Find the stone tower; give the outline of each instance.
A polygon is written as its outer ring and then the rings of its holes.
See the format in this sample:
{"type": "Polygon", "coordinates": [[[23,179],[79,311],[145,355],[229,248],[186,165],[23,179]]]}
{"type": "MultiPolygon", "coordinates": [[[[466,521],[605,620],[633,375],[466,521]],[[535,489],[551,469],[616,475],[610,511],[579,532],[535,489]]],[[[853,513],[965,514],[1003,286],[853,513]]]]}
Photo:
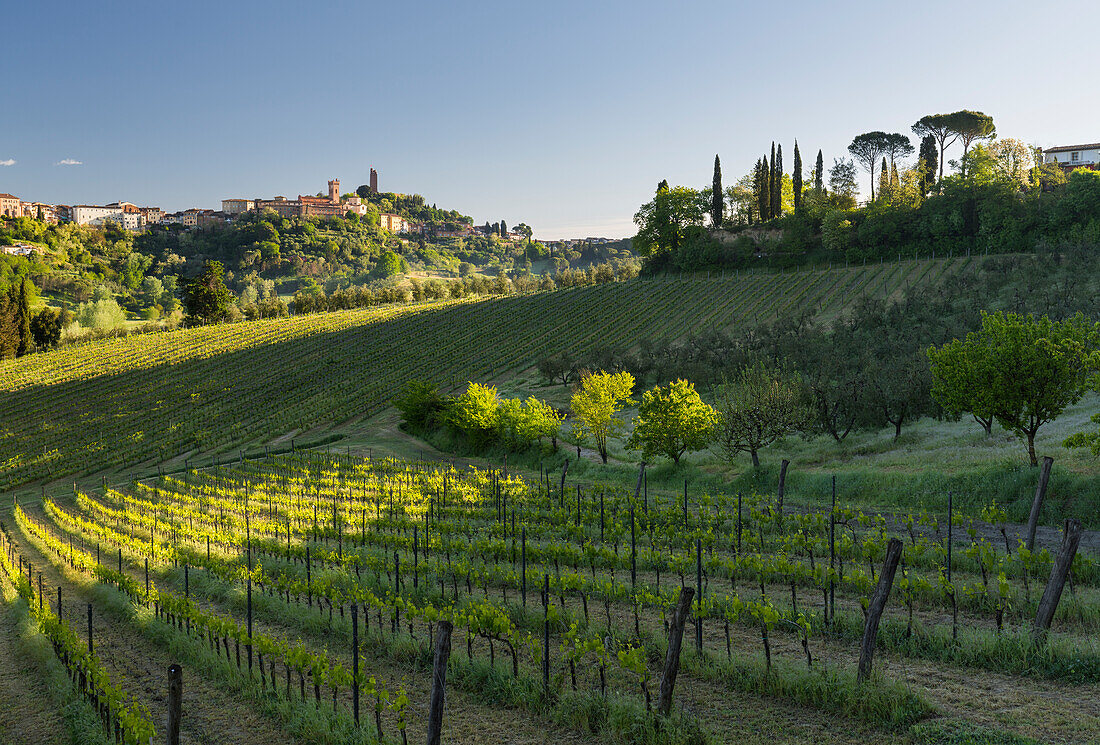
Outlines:
{"type": "Polygon", "coordinates": [[[377,195],[378,191],[378,174],[376,170],[372,167],[370,170],[370,179],[369,183],[371,192],[377,195]]]}
{"type": "Polygon", "coordinates": [[[340,199],[340,184],[339,179],[334,179],[329,181],[328,182],[328,192],[330,201],[334,203],[339,203],[340,199]]]}

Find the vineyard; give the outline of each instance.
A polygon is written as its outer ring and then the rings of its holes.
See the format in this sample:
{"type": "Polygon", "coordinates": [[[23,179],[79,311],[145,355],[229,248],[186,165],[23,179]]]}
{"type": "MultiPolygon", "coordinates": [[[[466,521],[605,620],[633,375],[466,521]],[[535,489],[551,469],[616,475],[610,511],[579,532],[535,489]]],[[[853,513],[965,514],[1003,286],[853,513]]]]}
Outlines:
{"type": "MultiPolygon", "coordinates": [[[[163,726],[161,680],[169,661],[181,661],[188,679],[181,741],[360,743],[424,741],[431,689],[432,643],[442,623],[454,625],[443,733],[445,742],[741,742],[1080,743],[1094,741],[1100,726],[1100,558],[1082,553],[1063,555],[985,537],[967,515],[918,513],[888,521],[838,504],[808,513],[784,512],[775,495],[656,493],[640,473],[636,489],[570,480],[567,470],[525,480],[503,470],[456,470],[448,464],[369,459],[308,451],[249,459],[116,485],[45,495],[41,503],[17,505],[3,525],[0,558],[6,581],[22,595],[112,742],[143,743],[163,726]],[[669,641],[687,621],[670,716],[655,716],[669,641]],[[1036,628],[1053,568],[1065,565],[1069,582],[1048,630],[1036,628]],[[868,617],[879,623],[866,680],[856,680],[868,617]],[[876,609],[886,572],[894,576],[880,621],[876,609]],[[687,587],[695,591],[683,615],[675,610],[687,587]]],[[[980,518],[998,524],[996,504],[980,518]]]]}
{"type": "Polygon", "coordinates": [[[736,328],[810,310],[834,317],[863,295],[890,296],[909,289],[931,288],[948,276],[972,268],[969,257],[784,272],[743,273],[721,277],[657,278],[517,296],[303,315],[94,342],[0,363],[0,459],[9,488],[73,474],[155,472],[158,463],[184,469],[196,454],[229,453],[307,434],[317,438],[347,422],[379,414],[407,380],[421,377],[454,387],[471,380],[495,380],[531,367],[539,355],[568,349],[578,355],[606,345],[629,346],[641,339],[678,338],[710,328],[736,328]]]}

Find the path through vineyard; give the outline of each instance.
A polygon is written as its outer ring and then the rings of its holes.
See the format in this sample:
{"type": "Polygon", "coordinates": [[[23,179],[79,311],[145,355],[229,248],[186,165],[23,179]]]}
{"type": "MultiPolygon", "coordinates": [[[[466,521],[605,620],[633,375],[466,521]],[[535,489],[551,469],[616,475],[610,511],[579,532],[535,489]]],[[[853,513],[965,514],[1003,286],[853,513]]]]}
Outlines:
{"type": "MultiPolygon", "coordinates": [[[[61,745],[66,742],[66,723],[47,690],[42,671],[34,658],[28,655],[27,645],[34,642],[22,637],[21,625],[27,614],[17,612],[13,592],[9,586],[5,588],[4,607],[0,614],[0,715],[0,742],[30,745],[61,745]]],[[[38,638],[46,658],[53,654],[44,638],[38,638]]]]}
{"type": "MultiPolygon", "coordinates": [[[[34,565],[36,581],[38,572],[42,573],[45,586],[54,590],[61,585],[65,619],[86,619],[87,603],[93,604],[93,644],[114,679],[127,681],[127,688],[161,721],[167,706],[167,667],[179,658],[167,644],[157,642],[141,633],[139,622],[124,619],[117,609],[129,606],[119,603],[115,593],[101,587],[90,586],[80,573],[67,568],[62,572],[25,535],[13,530],[10,534],[21,554],[34,565]]],[[[240,696],[206,677],[202,670],[186,666],[183,693],[183,710],[186,714],[181,724],[181,745],[200,745],[214,741],[256,745],[279,742],[294,742],[272,720],[261,715],[256,709],[256,702],[240,696]]],[[[86,621],[73,624],[81,639],[87,640],[86,621]]],[[[148,617],[150,612],[143,609],[136,612],[148,617]]],[[[162,633],[157,636],[162,640],[167,636],[162,633]]]]}

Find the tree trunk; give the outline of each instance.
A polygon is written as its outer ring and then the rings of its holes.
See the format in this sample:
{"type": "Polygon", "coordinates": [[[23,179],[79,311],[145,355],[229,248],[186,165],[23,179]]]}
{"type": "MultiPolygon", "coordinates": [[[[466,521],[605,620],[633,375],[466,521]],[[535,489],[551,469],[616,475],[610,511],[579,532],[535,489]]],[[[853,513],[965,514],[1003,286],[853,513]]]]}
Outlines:
{"type": "Polygon", "coordinates": [[[1080,523],[1073,519],[1067,519],[1064,524],[1062,544],[1055,559],[1050,578],[1039,603],[1037,615],[1033,627],[1033,642],[1037,645],[1045,641],[1065,584],[1080,541],[1082,529],[1080,523]]]}
{"type": "Polygon", "coordinates": [[[680,653],[684,628],[691,609],[691,605],[695,590],[689,587],[682,587],[678,602],[671,620],[667,653],[659,691],[658,713],[663,716],[668,716],[671,711],[673,690],[679,666],[680,653]]]}
{"type": "Polygon", "coordinates": [[[858,666],[857,683],[861,683],[870,675],[879,622],[885,607],[902,551],[902,541],[893,537],[889,542],[883,567],[879,577],[879,581],[868,607],[858,666]]]}
{"type": "Polygon", "coordinates": [[[760,463],[758,455],[758,451],[755,449],[750,450],[753,468],[760,468],[760,463]]]}
{"type": "Polygon", "coordinates": [[[1028,520],[1026,544],[1029,551],[1033,551],[1038,520],[1047,489],[1050,474],[1053,462],[1053,457],[1045,456],[1043,462],[1036,491],[1028,520]]]}
{"type": "Polygon", "coordinates": [[[1034,444],[1035,430],[1027,431],[1028,451],[1031,466],[1038,466],[1038,462],[1035,450],[1034,444]]]}
{"type": "Polygon", "coordinates": [[[992,435],[993,417],[985,418],[975,414],[972,415],[974,420],[981,425],[987,437],[992,435]]]}

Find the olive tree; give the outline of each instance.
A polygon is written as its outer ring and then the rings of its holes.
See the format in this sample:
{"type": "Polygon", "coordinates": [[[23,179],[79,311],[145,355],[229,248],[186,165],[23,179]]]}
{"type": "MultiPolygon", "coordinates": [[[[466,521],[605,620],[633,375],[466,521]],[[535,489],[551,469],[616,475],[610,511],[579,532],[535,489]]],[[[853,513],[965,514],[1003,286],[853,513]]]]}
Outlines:
{"type": "Polygon", "coordinates": [[[717,390],[715,406],[718,411],[713,446],[732,464],[742,452],[750,454],[754,469],[760,467],[759,451],[784,437],[809,425],[814,415],[801,376],[770,368],[760,360],[741,370],[735,378],[725,381],[717,390]]]}
{"type": "Polygon", "coordinates": [[[1047,317],[998,312],[983,315],[981,330],[928,350],[933,378],[931,395],[949,412],[992,417],[1006,429],[1026,440],[1031,466],[1039,465],[1033,442],[1040,427],[1058,417],[1066,406],[1077,402],[1095,381],[1094,370],[1100,338],[1100,326],[1089,322],[1080,314],[1064,321],[1053,321],[1047,317]]]}

